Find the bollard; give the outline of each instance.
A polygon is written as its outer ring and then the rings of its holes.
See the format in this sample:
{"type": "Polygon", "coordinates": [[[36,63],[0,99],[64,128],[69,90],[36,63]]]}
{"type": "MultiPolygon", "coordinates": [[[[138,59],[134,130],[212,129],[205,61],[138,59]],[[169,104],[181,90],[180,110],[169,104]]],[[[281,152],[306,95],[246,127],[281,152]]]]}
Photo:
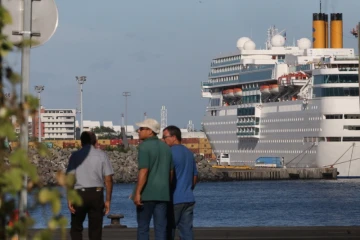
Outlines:
{"type": "Polygon", "coordinates": [[[127,228],[127,226],[125,225],[120,224],[120,219],[125,217],[123,216],[125,215],[119,214],[111,214],[106,217],[110,219],[111,219],[111,224],[109,225],[104,226],[104,228],[127,228]]]}

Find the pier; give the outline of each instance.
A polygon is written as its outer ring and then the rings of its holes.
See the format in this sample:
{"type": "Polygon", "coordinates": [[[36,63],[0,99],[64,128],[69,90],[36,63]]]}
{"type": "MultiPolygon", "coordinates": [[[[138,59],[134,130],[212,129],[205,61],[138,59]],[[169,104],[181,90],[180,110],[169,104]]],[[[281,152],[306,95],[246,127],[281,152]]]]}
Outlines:
{"type": "MultiPolygon", "coordinates": [[[[350,226],[348,227],[333,226],[329,227],[245,227],[223,228],[216,227],[212,228],[194,228],[194,239],[207,240],[220,240],[224,239],[241,240],[269,240],[282,239],[286,240],[313,239],[335,239],[339,240],[352,239],[360,239],[360,226],[350,226]]],[[[136,240],[136,228],[103,228],[103,240],[116,240],[120,239],[125,240],[136,240]]],[[[56,232],[52,240],[62,240],[60,232],[56,232]]],[[[84,235],[83,240],[88,240],[87,229],[84,229],[84,235]]],[[[151,229],[150,239],[154,239],[153,229],[151,229]]],[[[30,235],[32,237],[36,230],[30,230],[30,235]]],[[[68,233],[66,239],[70,239],[68,233]]]]}
{"type": "Polygon", "coordinates": [[[225,180],[231,181],[234,180],[240,181],[245,180],[276,180],[307,179],[337,179],[337,168],[257,168],[229,166],[213,166],[217,171],[221,172],[224,176],[225,180]]]}

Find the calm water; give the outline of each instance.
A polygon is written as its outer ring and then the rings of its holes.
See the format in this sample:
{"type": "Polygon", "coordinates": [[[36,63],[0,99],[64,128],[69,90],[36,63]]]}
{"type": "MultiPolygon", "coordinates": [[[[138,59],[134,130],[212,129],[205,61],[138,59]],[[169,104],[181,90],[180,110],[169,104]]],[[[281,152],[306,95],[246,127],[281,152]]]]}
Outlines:
{"type": "MultiPolygon", "coordinates": [[[[221,226],[225,227],[234,226],[327,226],[336,225],[343,226],[360,225],[360,180],[338,180],[336,181],[264,181],[242,182],[210,183],[201,183],[196,186],[195,193],[197,201],[195,211],[194,226],[201,227],[221,226]]],[[[116,184],[114,188],[111,213],[121,213],[126,216],[121,222],[129,227],[136,227],[135,209],[132,201],[128,199],[134,184],[116,184]]],[[[29,212],[37,221],[36,228],[43,228],[48,217],[49,208],[44,207],[29,212]]],[[[62,214],[69,216],[67,205],[64,198],[62,214]]],[[[109,224],[109,219],[104,218],[104,225],[109,224]]]]}

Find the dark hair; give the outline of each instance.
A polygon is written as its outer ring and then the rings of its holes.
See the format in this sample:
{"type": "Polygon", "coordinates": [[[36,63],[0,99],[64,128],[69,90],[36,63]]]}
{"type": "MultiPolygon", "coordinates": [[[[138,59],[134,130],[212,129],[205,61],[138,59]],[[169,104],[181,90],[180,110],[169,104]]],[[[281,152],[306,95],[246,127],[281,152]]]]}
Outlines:
{"type": "Polygon", "coordinates": [[[87,131],[86,131],[82,132],[82,133],[80,137],[82,147],[83,146],[87,145],[91,145],[95,144],[96,142],[96,138],[95,134],[91,132],[87,131]],[[94,144],[94,139],[95,139],[95,143],[94,144]],[[95,136],[95,138],[93,137],[95,136]]]}
{"type": "Polygon", "coordinates": [[[170,134],[171,136],[175,136],[178,141],[181,142],[182,138],[181,134],[181,130],[177,127],[173,125],[169,125],[171,126],[167,126],[166,129],[165,127],[163,131],[167,130],[170,134]]]}
{"type": "Polygon", "coordinates": [[[89,132],[91,137],[91,145],[95,146],[97,142],[97,139],[95,133],[91,132],[89,132]]]}

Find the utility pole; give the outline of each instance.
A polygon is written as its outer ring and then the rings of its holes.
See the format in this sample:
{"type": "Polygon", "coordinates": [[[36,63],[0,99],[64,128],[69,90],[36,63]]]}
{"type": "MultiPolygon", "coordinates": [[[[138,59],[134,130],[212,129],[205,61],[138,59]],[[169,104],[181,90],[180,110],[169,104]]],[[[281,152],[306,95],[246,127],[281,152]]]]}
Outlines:
{"type": "MultiPolygon", "coordinates": [[[[32,21],[32,0],[23,0],[23,18],[22,41],[26,43],[22,46],[21,71],[22,80],[21,85],[21,104],[25,105],[27,95],[29,95],[30,64],[30,43],[32,35],[31,23],[32,21]]],[[[24,106],[23,111],[24,120],[20,127],[20,145],[23,150],[27,153],[28,152],[29,132],[28,134],[29,128],[28,123],[29,113],[29,109],[24,106]]],[[[22,191],[21,189],[19,200],[19,213],[20,217],[25,217],[27,209],[27,178],[28,178],[27,174],[24,174],[22,191]]],[[[26,237],[20,237],[20,239],[26,239],[26,237]]]]}
{"type": "Polygon", "coordinates": [[[123,92],[123,96],[125,97],[125,130],[127,134],[127,121],[128,117],[127,108],[127,97],[131,96],[131,92],[123,92]]]}
{"type": "Polygon", "coordinates": [[[38,114],[38,142],[41,142],[42,133],[41,126],[41,93],[44,89],[44,86],[38,85],[39,86],[35,86],[35,90],[38,94],[39,103],[38,114]]]}
{"type": "Polygon", "coordinates": [[[78,83],[80,86],[80,135],[82,134],[83,130],[83,98],[82,100],[83,96],[83,87],[82,87],[85,82],[87,77],[85,76],[76,76],[76,79],[78,83]]]}

